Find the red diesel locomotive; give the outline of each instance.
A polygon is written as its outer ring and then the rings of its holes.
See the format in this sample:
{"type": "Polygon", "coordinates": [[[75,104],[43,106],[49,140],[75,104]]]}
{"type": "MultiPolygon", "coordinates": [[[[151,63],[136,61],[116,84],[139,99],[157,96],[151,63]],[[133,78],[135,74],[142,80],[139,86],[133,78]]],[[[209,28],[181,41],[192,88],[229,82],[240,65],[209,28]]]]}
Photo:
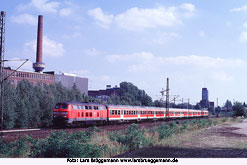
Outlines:
{"type": "Polygon", "coordinates": [[[203,117],[208,117],[208,111],[206,110],[179,109],[171,108],[169,109],[169,113],[166,113],[166,108],[154,107],[135,106],[115,105],[107,105],[91,103],[71,102],[60,102],[62,103],[57,103],[53,111],[53,121],[54,125],[60,126],[65,125],[71,125],[78,124],[82,125],[93,124],[98,124],[96,123],[103,124],[109,122],[121,122],[133,120],[139,121],[141,120],[156,119],[179,118],[203,117]]]}

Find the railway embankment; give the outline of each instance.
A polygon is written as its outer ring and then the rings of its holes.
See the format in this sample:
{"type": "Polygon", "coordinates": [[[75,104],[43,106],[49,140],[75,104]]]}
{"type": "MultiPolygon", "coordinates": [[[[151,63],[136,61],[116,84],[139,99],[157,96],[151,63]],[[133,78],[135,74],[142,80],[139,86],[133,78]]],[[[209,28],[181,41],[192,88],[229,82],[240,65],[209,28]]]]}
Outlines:
{"type": "Polygon", "coordinates": [[[209,127],[205,129],[195,130],[189,131],[182,134],[175,135],[170,138],[160,142],[159,145],[152,146],[129,152],[122,154],[117,157],[166,157],[189,158],[247,158],[247,119],[244,119],[239,122],[226,121],[225,123],[209,127]]]}
{"type": "Polygon", "coordinates": [[[178,120],[168,121],[158,121],[139,123],[114,125],[101,127],[77,128],[33,131],[27,132],[18,132],[4,133],[0,138],[0,157],[41,157],[39,158],[55,157],[129,157],[187,157],[191,158],[200,157],[204,158],[209,157],[246,157],[247,149],[246,120],[234,118],[206,118],[204,119],[178,120]],[[14,140],[12,136],[14,134],[14,140]]]}

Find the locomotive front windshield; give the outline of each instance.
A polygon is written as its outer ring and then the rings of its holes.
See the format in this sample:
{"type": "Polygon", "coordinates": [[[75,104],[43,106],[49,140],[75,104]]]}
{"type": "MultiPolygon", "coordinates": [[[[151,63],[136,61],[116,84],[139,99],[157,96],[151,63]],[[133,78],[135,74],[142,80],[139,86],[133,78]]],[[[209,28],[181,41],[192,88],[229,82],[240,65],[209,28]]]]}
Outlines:
{"type": "Polygon", "coordinates": [[[68,105],[67,104],[63,104],[59,103],[61,104],[56,104],[55,109],[67,109],[68,107],[68,105]]]}

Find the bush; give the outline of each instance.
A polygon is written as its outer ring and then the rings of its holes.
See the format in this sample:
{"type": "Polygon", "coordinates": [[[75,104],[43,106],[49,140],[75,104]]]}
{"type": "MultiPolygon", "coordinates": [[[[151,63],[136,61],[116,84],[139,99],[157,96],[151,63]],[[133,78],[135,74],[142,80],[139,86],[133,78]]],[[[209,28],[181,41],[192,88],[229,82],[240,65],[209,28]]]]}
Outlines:
{"type": "Polygon", "coordinates": [[[245,108],[243,104],[239,102],[235,102],[237,103],[234,103],[233,107],[232,107],[234,112],[233,116],[242,116],[246,117],[247,115],[246,109],[245,108]]]}
{"type": "Polygon", "coordinates": [[[32,138],[28,136],[27,136],[24,138],[20,137],[14,142],[10,144],[11,149],[9,153],[10,156],[13,157],[27,157],[29,155],[30,147],[29,141],[30,143],[32,140],[32,138]]]}
{"type": "Polygon", "coordinates": [[[172,132],[172,134],[173,134],[178,132],[178,128],[177,123],[176,125],[174,121],[169,124],[169,125],[172,132]]]}
{"type": "Polygon", "coordinates": [[[91,137],[87,135],[87,134],[83,132],[68,134],[68,136],[65,132],[59,131],[61,132],[54,132],[44,140],[38,141],[35,142],[32,149],[33,150],[31,156],[34,157],[55,157],[59,158],[70,157],[99,157],[101,152],[101,147],[90,143],[90,141],[91,137]]]}
{"type": "Polygon", "coordinates": [[[133,150],[138,149],[144,146],[147,146],[146,140],[144,135],[144,131],[138,129],[138,124],[131,124],[127,129],[124,135],[123,136],[119,136],[119,134],[115,136],[111,136],[110,138],[112,139],[116,138],[117,141],[122,144],[126,146],[129,150],[133,150]]]}
{"type": "Polygon", "coordinates": [[[181,128],[181,132],[185,132],[183,131],[187,129],[189,124],[188,120],[184,121],[183,120],[181,128]]]}
{"type": "Polygon", "coordinates": [[[160,140],[161,139],[166,138],[171,136],[171,132],[169,128],[166,124],[167,123],[161,123],[163,124],[159,127],[158,131],[160,140]]]}
{"type": "Polygon", "coordinates": [[[8,157],[8,154],[11,149],[9,145],[3,140],[1,136],[0,137],[0,157],[8,157]]]}

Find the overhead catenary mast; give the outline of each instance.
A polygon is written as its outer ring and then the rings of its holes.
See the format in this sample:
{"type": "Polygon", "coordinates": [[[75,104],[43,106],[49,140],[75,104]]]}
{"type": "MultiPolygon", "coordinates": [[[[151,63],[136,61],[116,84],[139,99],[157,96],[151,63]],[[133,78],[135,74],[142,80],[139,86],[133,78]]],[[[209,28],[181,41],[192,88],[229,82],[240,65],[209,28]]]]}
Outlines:
{"type": "Polygon", "coordinates": [[[166,92],[166,117],[170,116],[169,115],[169,78],[167,78],[166,92]]]}
{"type": "Polygon", "coordinates": [[[1,120],[0,118],[1,122],[1,129],[3,129],[3,110],[4,106],[3,108],[4,102],[3,104],[4,88],[4,71],[3,73],[4,65],[4,52],[5,44],[4,46],[5,40],[5,18],[6,12],[2,11],[1,10],[0,17],[0,100],[1,120]]]}

